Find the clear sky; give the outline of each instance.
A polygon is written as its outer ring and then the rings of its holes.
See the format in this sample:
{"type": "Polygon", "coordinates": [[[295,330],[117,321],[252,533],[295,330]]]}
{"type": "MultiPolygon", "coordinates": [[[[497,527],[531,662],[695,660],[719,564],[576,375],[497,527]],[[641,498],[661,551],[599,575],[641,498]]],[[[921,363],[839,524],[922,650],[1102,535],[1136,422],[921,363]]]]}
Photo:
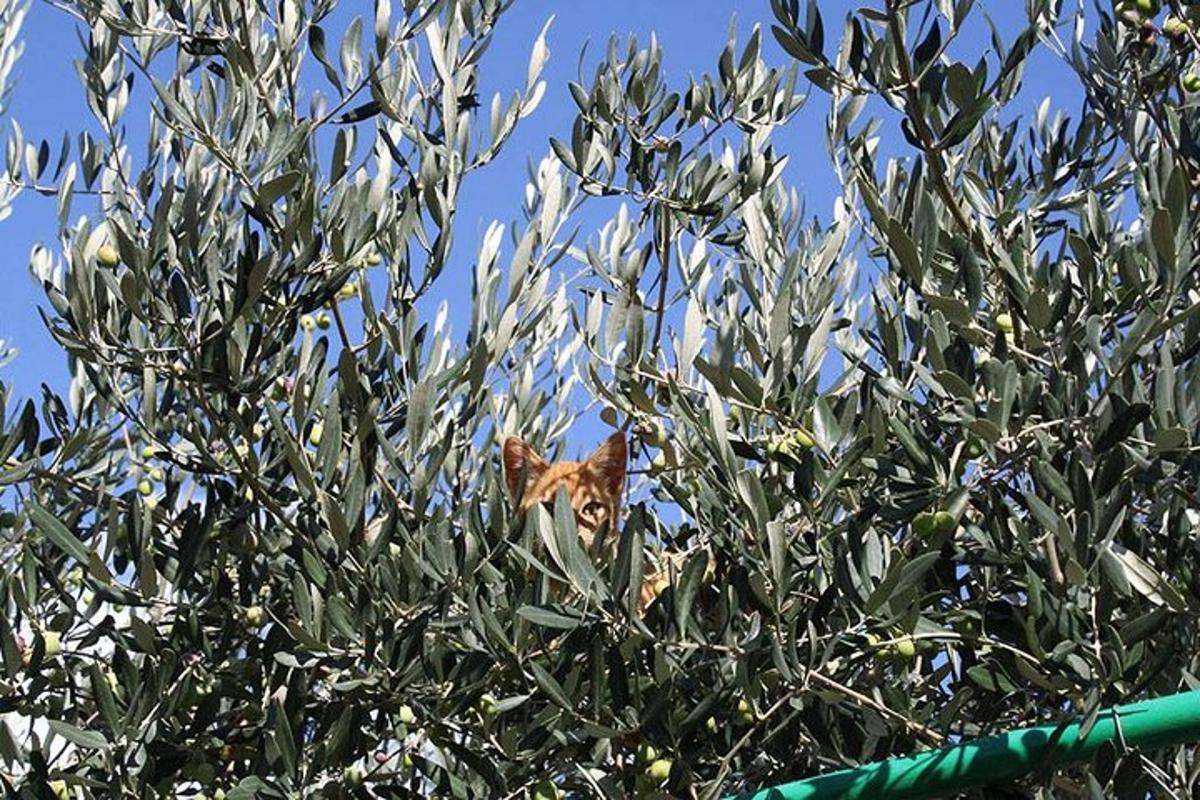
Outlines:
{"type": "MultiPolygon", "coordinates": [[[[468,179],[461,201],[453,264],[461,273],[443,275],[440,290],[448,295],[469,285],[469,270],[489,221],[517,218],[528,160],[538,161],[547,151],[549,136],[568,140],[575,109],[565,84],[576,76],[581,48],[591,41],[583,70],[590,75],[610,34],[635,34],[642,43],[655,31],[663,47],[665,75],[678,86],[690,74],[713,71],[733,18],[741,41],[756,23],[763,24],[768,63],[788,63],[768,32],[773,16],[766,0],[518,0],[501,21],[481,74],[480,95],[486,103],[497,89],[506,96],[523,86],[530,47],[548,16],[557,15],[547,40],[552,53],[544,75],[548,91],[539,109],[522,123],[498,160],[468,179]]],[[[36,308],[46,301],[28,270],[29,251],[36,243],[56,247],[56,199],[26,192],[17,200],[10,217],[0,223],[0,260],[4,284],[0,296],[0,338],[19,349],[17,359],[0,370],[0,378],[12,385],[16,398],[35,396],[42,381],[61,392],[68,383],[65,357],[46,332],[36,308]]],[[[49,140],[54,156],[64,133],[94,127],[73,62],[83,52],[74,19],[45,2],[33,2],[23,32],[26,50],[15,71],[15,91],[8,115],[19,122],[28,141],[49,140]]],[[[792,155],[787,179],[805,196],[809,213],[825,219],[837,192],[824,150],[823,125],[828,108],[825,96],[818,89],[789,130],[777,138],[777,149],[792,155]]],[[[1028,113],[1046,96],[1054,98],[1053,106],[1073,115],[1078,107],[1078,87],[1066,68],[1044,49],[1030,62],[1018,111],[1028,113]]],[[[1024,23],[1024,3],[1013,0],[981,0],[975,5],[991,17],[1007,42],[1024,23]]],[[[135,143],[144,141],[147,97],[153,92],[138,76],[124,121],[135,143]]],[[[350,14],[372,15],[373,2],[345,0],[327,28],[332,53],[350,14]]],[[[844,16],[851,8],[880,2],[821,0],[827,37],[836,39],[844,16]]],[[[971,63],[989,46],[986,28],[978,23],[953,51],[971,63]]],[[[86,196],[76,196],[72,216],[92,211],[86,196]]],[[[883,130],[903,148],[896,117],[883,130]]]]}

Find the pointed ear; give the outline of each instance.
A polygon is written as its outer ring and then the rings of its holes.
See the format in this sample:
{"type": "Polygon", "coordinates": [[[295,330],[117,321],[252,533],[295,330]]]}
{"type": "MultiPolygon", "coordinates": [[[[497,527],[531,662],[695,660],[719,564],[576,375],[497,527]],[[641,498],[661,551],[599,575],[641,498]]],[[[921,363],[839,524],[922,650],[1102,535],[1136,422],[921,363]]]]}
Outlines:
{"type": "Polygon", "coordinates": [[[590,470],[599,476],[609,493],[614,496],[618,496],[622,490],[626,474],[627,462],[627,448],[624,433],[616,433],[611,436],[594,451],[588,459],[587,464],[590,470]]]}
{"type": "Polygon", "coordinates": [[[546,469],[547,464],[529,445],[519,438],[511,436],[504,440],[502,451],[502,461],[505,480],[511,497],[515,500],[519,497],[526,483],[537,480],[546,469]]]}

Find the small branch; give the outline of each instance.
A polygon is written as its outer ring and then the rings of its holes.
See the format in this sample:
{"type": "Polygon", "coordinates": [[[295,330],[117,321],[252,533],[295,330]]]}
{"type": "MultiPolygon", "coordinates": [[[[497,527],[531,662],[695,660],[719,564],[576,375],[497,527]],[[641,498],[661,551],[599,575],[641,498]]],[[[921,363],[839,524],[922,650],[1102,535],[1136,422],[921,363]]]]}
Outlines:
{"type": "Polygon", "coordinates": [[[671,242],[671,223],[669,214],[664,207],[659,205],[654,240],[654,246],[660,267],[658,288],[657,305],[655,311],[655,323],[651,348],[651,360],[656,364],[661,348],[661,339],[666,309],[666,298],[669,281],[671,242]]]}

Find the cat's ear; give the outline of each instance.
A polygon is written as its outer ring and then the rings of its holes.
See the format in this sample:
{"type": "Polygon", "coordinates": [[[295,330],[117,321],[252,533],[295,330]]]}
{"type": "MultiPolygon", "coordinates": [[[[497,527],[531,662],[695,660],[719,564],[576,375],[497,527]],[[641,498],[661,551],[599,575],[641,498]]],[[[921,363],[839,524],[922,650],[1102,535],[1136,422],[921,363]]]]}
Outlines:
{"type": "Polygon", "coordinates": [[[594,451],[588,459],[587,464],[590,470],[600,478],[603,485],[611,496],[616,496],[621,493],[626,476],[627,462],[627,447],[624,434],[619,432],[612,435],[594,451]]]}
{"type": "Polygon", "coordinates": [[[536,481],[548,466],[544,459],[522,440],[510,435],[504,441],[502,449],[502,459],[504,476],[511,497],[515,500],[520,496],[525,484],[536,481]]]}

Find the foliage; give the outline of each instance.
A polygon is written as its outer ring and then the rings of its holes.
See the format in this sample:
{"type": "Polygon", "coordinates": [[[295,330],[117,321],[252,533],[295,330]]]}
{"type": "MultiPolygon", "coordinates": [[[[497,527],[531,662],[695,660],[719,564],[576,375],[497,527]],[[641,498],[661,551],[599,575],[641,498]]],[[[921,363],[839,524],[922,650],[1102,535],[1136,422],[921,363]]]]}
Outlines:
{"type": "MultiPolygon", "coordinates": [[[[57,189],[60,241],[31,255],[50,330],[69,358],[71,391],[1,412],[4,501],[0,631],[3,783],[20,796],[406,797],[717,796],[1024,724],[1094,714],[1102,705],[1196,686],[1197,547],[1200,113],[1186,76],[1196,68],[1198,7],[1172,2],[1148,24],[1129,4],[1064,15],[1057,1],[1029,0],[1029,27],[985,53],[961,53],[960,32],[985,22],[970,0],[884,1],[853,11],[835,36],[814,4],[773,0],[770,32],[784,53],[772,67],[761,27],[721,50],[713,72],[672,84],[659,44],[611,41],[590,75],[570,85],[577,120],[530,170],[518,221],[492,224],[475,245],[455,229],[460,197],[491,188],[483,170],[543,96],[547,29],[534,38],[524,87],[479,103],[475,84],[509,4],[498,0],[376,0],[373,18],[349,22],[334,53],[335,3],[63,2],[83,33],[81,76],[100,134],[80,132],[57,189]],[[641,431],[631,505],[615,558],[594,562],[577,544],[569,514],[513,517],[496,460],[498,436],[516,431],[554,452],[594,398],[608,423],[641,431]],[[778,144],[812,87],[828,104],[827,140],[841,193],[828,222],[808,218],[778,144]],[[1084,98],[1075,120],[1046,103],[1024,118],[1013,107],[1030,53],[1057,54],[1076,71],[1084,98]],[[636,607],[645,563],[667,550],[682,564],[643,616],[636,607]],[[149,111],[147,147],[136,155],[122,120],[133,108],[149,111]],[[83,194],[97,199],[96,217],[71,215],[83,194]],[[453,333],[448,298],[468,330],[453,333]]],[[[1187,795],[1198,767],[1193,750],[1118,753],[1110,747],[1091,764],[1028,781],[1041,797],[1187,795]]]]}

